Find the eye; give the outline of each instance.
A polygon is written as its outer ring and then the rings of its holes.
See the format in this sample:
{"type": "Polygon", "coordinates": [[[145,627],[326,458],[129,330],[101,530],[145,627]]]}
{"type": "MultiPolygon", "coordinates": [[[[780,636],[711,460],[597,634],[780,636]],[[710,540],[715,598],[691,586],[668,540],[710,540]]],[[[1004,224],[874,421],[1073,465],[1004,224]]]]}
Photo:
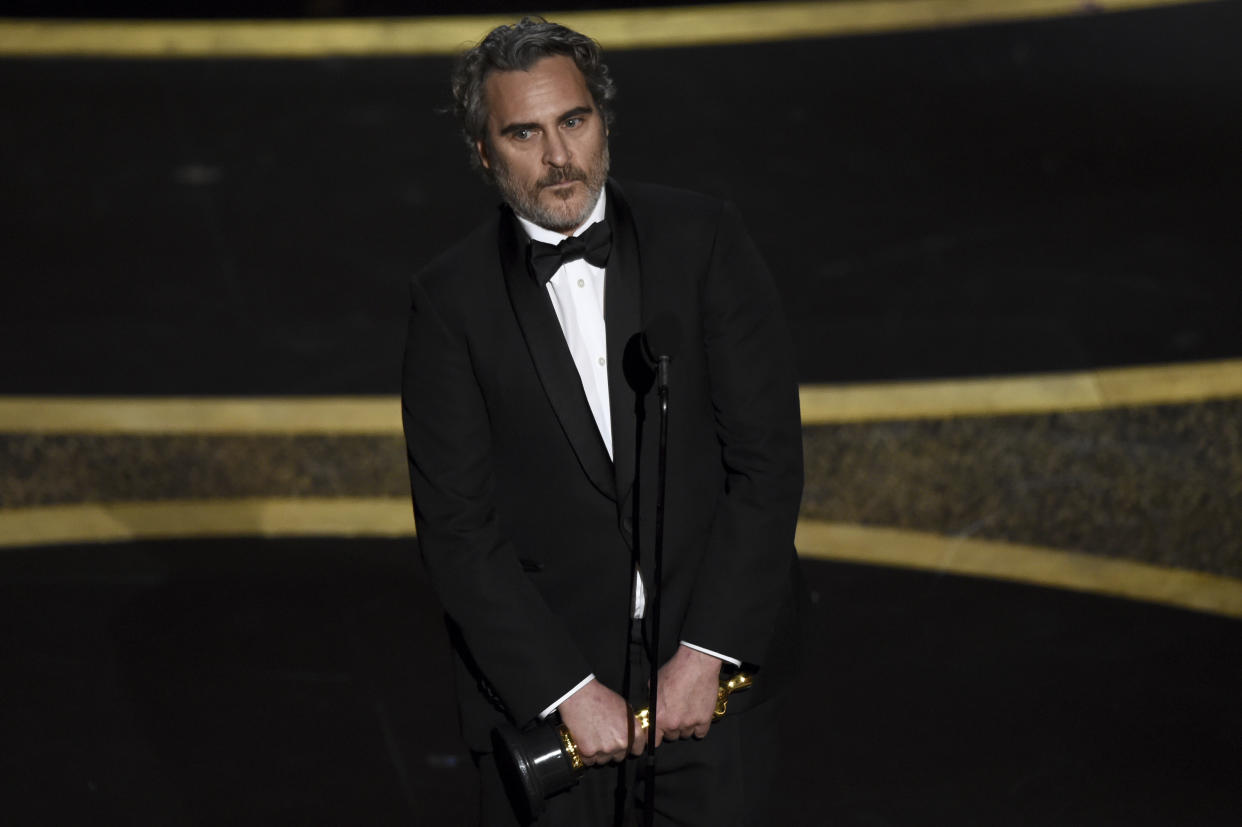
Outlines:
{"type": "Polygon", "coordinates": [[[583,121],[583,117],[575,116],[565,120],[563,125],[567,128],[572,129],[581,125],[583,121]]]}
{"type": "Polygon", "coordinates": [[[527,141],[531,136],[532,132],[528,129],[519,129],[510,134],[516,141],[527,141]]]}

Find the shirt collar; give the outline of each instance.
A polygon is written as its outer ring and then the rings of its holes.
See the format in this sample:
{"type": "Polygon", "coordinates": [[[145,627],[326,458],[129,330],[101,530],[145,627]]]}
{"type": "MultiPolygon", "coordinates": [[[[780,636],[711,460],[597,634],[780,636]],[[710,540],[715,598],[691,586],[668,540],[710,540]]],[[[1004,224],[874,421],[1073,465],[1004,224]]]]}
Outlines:
{"type": "MultiPolygon", "coordinates": [[[[544,228],[519,215],[518,220],[530,239],[555,245],[564,240],[567,236],[561,233],[544,228]]],[[[606,215],[606,188],[601,188],[599,196],[592,211],[585,222],[571,235],[576,236],[580,235],[594,223],[604,220],[606,215]]]]}

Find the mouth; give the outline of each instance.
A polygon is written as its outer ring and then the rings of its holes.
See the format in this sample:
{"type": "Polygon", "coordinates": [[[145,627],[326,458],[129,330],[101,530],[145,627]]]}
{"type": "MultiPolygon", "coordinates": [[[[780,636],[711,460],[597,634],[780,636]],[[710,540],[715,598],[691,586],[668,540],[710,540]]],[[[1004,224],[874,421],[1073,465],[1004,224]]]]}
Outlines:
{"type": "Polygon", "coordinates": [[[585,172],[570,165],[563,168],[550,170],[539,183],[542,188],[554,190],[564,190],[578,183],[585,183],[586,177],[585,172]]]}

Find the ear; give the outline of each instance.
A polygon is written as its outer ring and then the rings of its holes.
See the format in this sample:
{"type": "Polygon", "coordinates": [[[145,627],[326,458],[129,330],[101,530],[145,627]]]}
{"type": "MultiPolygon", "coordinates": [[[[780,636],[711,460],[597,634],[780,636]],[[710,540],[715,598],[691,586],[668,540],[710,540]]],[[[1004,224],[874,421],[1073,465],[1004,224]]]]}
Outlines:
{"type": "Polygon", "coordinates": [[[475,145],[480,162],[484,168],[490,170],[490,161],[488,157],[486,145],[485,141],[481,140],[476,140],[475,145]]]}

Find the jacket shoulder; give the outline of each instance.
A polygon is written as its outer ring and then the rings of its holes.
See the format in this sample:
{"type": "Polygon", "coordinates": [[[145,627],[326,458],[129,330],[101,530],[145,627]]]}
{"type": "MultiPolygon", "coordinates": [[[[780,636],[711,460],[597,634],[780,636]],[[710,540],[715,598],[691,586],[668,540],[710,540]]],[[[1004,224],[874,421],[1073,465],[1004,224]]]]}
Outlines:
{"type": "Polygon", "coordinates": [[[737,212],[732,206],[721,199],[688,190],[656,184],[625,182],[618,184],[619,193],[628,205],[645,243],[659,246],[670,243],[695,249],[710,248],[726,215],[737,212]]]}

